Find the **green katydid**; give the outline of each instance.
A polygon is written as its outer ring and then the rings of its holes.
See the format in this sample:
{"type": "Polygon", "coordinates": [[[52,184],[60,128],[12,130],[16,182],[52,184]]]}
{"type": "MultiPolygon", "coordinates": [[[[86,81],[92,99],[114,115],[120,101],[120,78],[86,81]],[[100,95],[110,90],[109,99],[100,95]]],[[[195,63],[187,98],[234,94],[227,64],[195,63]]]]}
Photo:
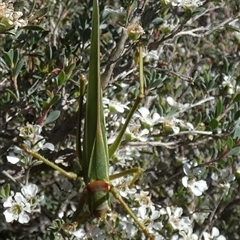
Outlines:
{"type": "MultiPolygon", "coordinates": [[[[83,148],[83,153],[81,153],[80,144],[80,136],[77,137],[77,148],[78,154],[84,175],[84,180],[86,185],[87,191],[86,191],[89,210],[91,214],[97,217],[103,217],[110,207],[109,204],[109,191],[117,198],[126,209],[129,214],[133,217],[136,223],[144,232],[149,237],[153,236],[148,232],[146,228],[126,205],[121,198],[117,196],[116,191],[110,186],[109,179],[109,155],[111,156],[115,151],[121,141],[121,139],[131,118],[143,96],[143,89],[141,89],[141,93],[136,102],[134,107],[130,113],[124,126],[118,137],[109,150],[108,151],[105,129],[105,121],[103,112],[102,93],[100,74],[100,56],[99,23],[99,16],[98,1],[95,0],[93,8],[92,33],[91,40],[90,63],[86,110],[86,115],[84,131],[83,148]]],[[[80,211],[83,206],[80,205],[74,216],[74,220],[77,220],[80,211]]],[[[141,86],[143,86],[143,78],[141,75],[141,86]]],[[[142,61],[142,56],[139,57],[142,61]]]]}
{"type": "MultiPolygon", "coordinates": [[[[120,204],[133,219],[138,227],[140,228],[149,239],[154,239],[154,236],[150,233],[142,222],[141,223],[132,211],[118,194],[116,190],[111,186],[110,181],[112,179],[129,174],[135,173],[135,177],[133,177],[132,184],[133,184],[139,174],[140,168],[132,169],[122,173],[117,174],[113,176],[109,176],[109,160],[118,147],[130,120],[142,99],[144,97],[143,92],[143,73],[142,50],[140,45],[139,49],[140,93],[133,107],[130,112],[122,129],[114,142],[108,150],[105,128],[105,122],[103,110],[102,92],[100,74],[100,57],[99,22],[99,5],[98,0],[93,0],[93,7],[92,29],[91,42],[89,76],[86,107],[86,114],[84,129],[83,146],[81,146],[81,138],[80,134],[81,128],[81,119],[79,118],[76,141],[77,145],[77,153],[82,169],[84,181],[86,186],[81,198],[79,201],[79,205],[73,216],[72,222],[74,222],[78,227],[86,218],[86,216],[92,215],[98,218],[103,218],[110,208],[109,197],[110,192],[120,204]],[[85,204],[87,204],[89,209],[89,214],[82,213],[82,209],[85,204]]],[[[20,145],[24,150],[33,156],[41,160],[62,173],[66,176],[72,178],[76,178],[75,174],[65,172],[54,165],[40,155],[29,150],[24,145],[20,145]]],[[[83,82],[81,89],[80,99],[84,99],[82,97],[84,93],[85,86],[83,82]]],[[[79,108],[79,114],[81,110],[82,101],[79,108]]]]}

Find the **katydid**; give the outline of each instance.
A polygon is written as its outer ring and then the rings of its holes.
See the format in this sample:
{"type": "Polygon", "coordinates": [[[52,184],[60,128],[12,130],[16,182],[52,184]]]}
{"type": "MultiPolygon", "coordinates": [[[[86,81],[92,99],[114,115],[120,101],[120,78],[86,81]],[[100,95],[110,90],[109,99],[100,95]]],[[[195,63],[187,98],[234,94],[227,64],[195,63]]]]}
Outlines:
{"type": "MultiPolygon", "coordinates": [[[[93,15],[92,24],[91,47],[90,56],[89,77],[87,95],[85,124],[84,128],[83,149],[83,153],[81,153],[80,144],[81,139],[78,134],[77,143],[77,148],[78,154],[84,175],[84,181],[86,185],[86,192],[87,196],[86,199],[91,215],[102,218],[110,208],[109,204],[109,193],[110,191],[113,195],[127,211],[137,224],[148,237],[153,238],[146,228],[137,218],[134,214],[128,207],[110,184],[109,181],[109,155],[111,156],[115,151],[119,144],[129,122],[135,110],[143,97],[143,90],[142,88],[139,96],[131,112],[130,113],[124,126],[118,137],[109,150],[108,149],[105,128],[105,122],[103,110],[102,93],[100,74],[100,51],[99,28],[99,13],[98,0],[94,0],[93,3],[93,15]]],[[[79,213],[83,206],[80,204],[73,218],[73,221],[78,221],[79,213]]],[[[141,86],[143,86],[143,78],[141,75],[141,86]]],[[[140,62],[142,66],[142,56],[140,56],[141,61],[140,62]]],[[[143,70],[141,65],[140,72],[143,70]]]]}
{"type": "MultiPolygon", "coordinates": [[[[77,144],[77,155],[79,159],[83,174],[83,178],[86,186],[81,198],[80,198],[78,207],[73,216],[72,221],[77,227],[90,215],[103,219],[105,215],[110,209],[110,205],[109,194],[112,194],[113,196],[133,219],[137,225],[149,239],[154,239],[154,236],[150,233],[142,222],[140,222],[136,216],[119,195],[116,189],[110,184],[110,180],[122,176],[135,173],[135,178],[133,176],[132,185],[141,171],[139,168],[132,169],[109,177],[109,160],[118,147],[130,120],[138,106],[144,96],[143,83],[143,73],[142,46],[139,47],[139,51],[140,93],[136,100],[134,105],[129,114],[122,129],[114,142],[108,150],[106,134],[104,114],[103,110],[102,91],[100,73],[100,48],[99,25],[99,5],[98,0],[94,0],[93,3],[92,29],[91,40],[90,61],[87,91],[87,96],[83,143],[81,147],[81,117],[79,117],[77,129],[76,146],[77,144]],[[86,203],[89,209],[89,213],[83,213],[82,210],[86,203]]],[[[66,176],[72,178],[76,178],[76,174],[69,174],[53,166],[53,164],[46,159],[28,149],[24,145],[20,145],[24,150],[33,156],[43,161],[47,164],[58,170],[66,176]]],[[[84,80],[81,85],[79,116],[81,116],[83,95],[84,93],[85,85],[84,80]]]]}

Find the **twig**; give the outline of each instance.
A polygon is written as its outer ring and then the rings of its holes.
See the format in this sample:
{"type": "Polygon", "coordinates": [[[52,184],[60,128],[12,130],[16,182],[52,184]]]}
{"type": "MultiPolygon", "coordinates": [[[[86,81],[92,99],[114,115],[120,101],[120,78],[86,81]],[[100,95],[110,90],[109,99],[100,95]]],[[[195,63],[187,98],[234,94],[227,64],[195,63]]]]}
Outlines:
{"type": "Polygon", "coordinates": [[[210,97],[206,98],[202,100],[201,100],[198,102],[194,104],[190,104],[189,106],[185,107],[184,107],[179,111],[172,115],[172,117],[174,117],[180,114],[181,113],[182,113],[190,109],[203,104],[203,103],[216,99],[213,97],[210,97]]]}
{"type": "MultiPolygon", "coordinates": [[[[127,32],[123,29],[122,31],[122,35],[119,41],[115,50],[110,57],[110,58],[103,74],[102,75],[102,88],[105,89],[108,85],[111,79],[111,78],[113,71],[118,59],[119,59],[124,50],[126,41],[127,41],[128,37],[128,36],[127,32]]],[[[141,1],[141,6],[137,6],[141,9],[139,9],[141,12],[135,16],[134,16],[130,22],[130,24],[134,24],[140,21],[141,15],[143,12],[148,2],[148,0],[144,0],[146,1],[141,1]]],[[[137,10],[136,12],[138,12],[137,10]]]]}
{"type": "Polygon", "coordinates": [[[210,215],[208,223],[201,232],[201,233],[198,239],[201,240],[204,232],[211,227],[209,226],[212,225],[214,216],[215,216],[217,209],[218,209],[221,202],[224,196],[225,194],[226,196],[226,191],[224,191],[221,196],[218,202],[216,204],[215,202],[215,207],[211,214],[210,215]]]}
{"type": "Polygon", "coordinates": [[[177,141],[175,142],[169,142],[163,143],[165,142],[154,141],[156,142],[128,142],[128,145],[132,146],[136,146],[137,148],[137,146],[142,147],[150,146],[154,147],[159,146],[165,147],[169,149],[173,149],[177,147],[178,143],[177,141]]]}

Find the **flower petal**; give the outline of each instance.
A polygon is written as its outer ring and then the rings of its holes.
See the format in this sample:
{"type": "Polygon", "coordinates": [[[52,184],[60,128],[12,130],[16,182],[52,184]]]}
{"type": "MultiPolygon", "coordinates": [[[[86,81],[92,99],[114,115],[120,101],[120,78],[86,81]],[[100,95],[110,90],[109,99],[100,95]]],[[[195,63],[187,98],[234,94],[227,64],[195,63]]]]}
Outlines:
{"type": "Polygon", "coordinates": [[[8,163],[9,162],[13,164],[14,164],[18,163],[20,159],[18,157],[14,156],[7,156],[8,163]]]}

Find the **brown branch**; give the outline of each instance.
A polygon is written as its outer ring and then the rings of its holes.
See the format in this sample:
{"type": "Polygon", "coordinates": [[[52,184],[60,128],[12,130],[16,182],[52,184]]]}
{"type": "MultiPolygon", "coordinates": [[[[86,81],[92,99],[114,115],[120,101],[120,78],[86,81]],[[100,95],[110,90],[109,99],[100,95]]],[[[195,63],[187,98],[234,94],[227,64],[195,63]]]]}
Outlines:
{"type": "MultiPolygon", "coordinates": [[[[123,29],[121,38],[120,39],[115,50],[111,55],[109,59],[108,63],[104,72],[102,75],[102,88],[105,89],[108,85],[111,79],[114,68],[117,62],[120,58],[124,50],[126,41],[127,41],[128,37],[127,32],[123,29]]],[[[139,1],[135,16],[133,17],[129,23],[130,25],[139,22],[141,18],[141,16],[148,2],[148,0],[144,0],[146,1],[139,1]]]]}

